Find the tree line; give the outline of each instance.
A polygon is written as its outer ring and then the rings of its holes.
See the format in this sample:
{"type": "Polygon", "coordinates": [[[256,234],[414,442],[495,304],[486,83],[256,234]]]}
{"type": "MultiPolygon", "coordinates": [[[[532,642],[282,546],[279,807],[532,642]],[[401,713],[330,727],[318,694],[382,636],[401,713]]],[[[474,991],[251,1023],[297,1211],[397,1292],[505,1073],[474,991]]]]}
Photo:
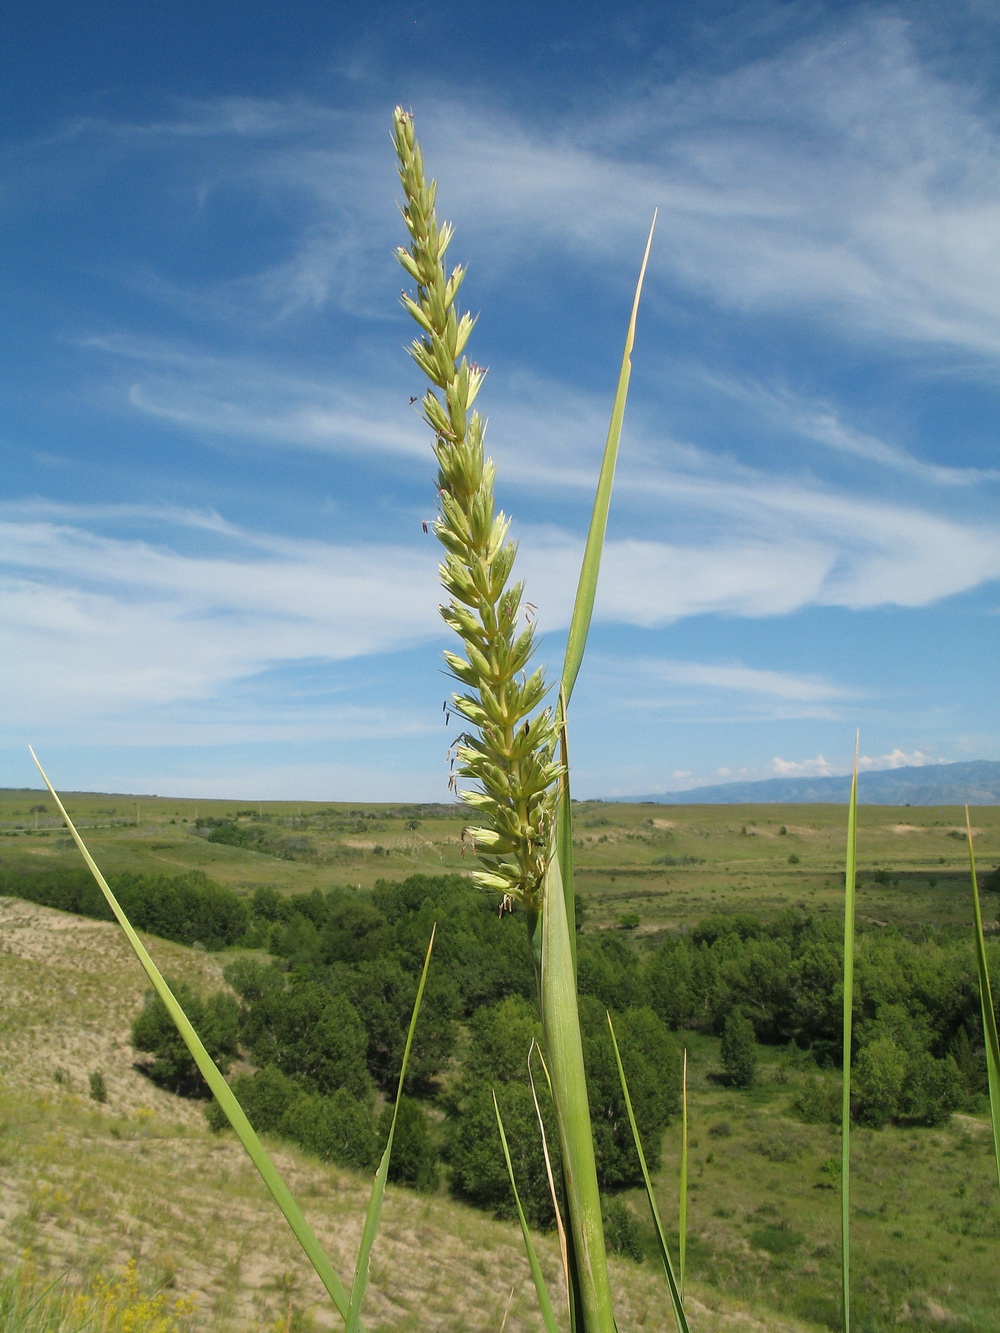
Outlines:
{"type": "MultiPolygon", "coordinates": [[[[111,883],[136,927],[185,943],[264,950],[270,958],[243,957],[225,969],[232,990],[204,999],[186,992],[184,1004],[224,1068],[242,1053],[256,1068],[233,1085],[259,1130],[283,1134],[327,1159],[368,1169],[376,1162],[384,1129],[374,1109],[394,1091],[420,967],[432,926],[437,925],[435,956],[411,1060],[396,1149],[395,1178],[427,1187],[445,1164],[454,1193],[501,1212],[510,1211],[509,1188],[497,1152],[491,1087],[495,1087],[534,1221],[551,1220],[534,1098],[547,1115],[545,1079],[537,1062],[529,1074],[527,1051],[540,1032],[535,1004],[535,983],[522,923],[456,875],[379,882],[370,893],[343,888],[286,896],[264,887],[246,899],[194,872],[179,877],[119,875],[111,883]]],[[[680,1096],[677,1029],[722,1036],[724,1072],[736,1086],[752,1082],[760,1046],[789,1046],[821,1068],[841,1061],[842,927],[832,916],[794,907],[767,922],[742,914],[717,915],[644,948],[627,931],[586,932],[577,937],[581,1012],[602,1185],[609,1190],[637,1182],[638,1168],[607,1036],[605,1010],[613,1013],[639,1121],[652,1162],[680,1096]]],[[[885,928],[863,930],[857,942],[852,1115],[867,1125],[939,1123],[957,1108],[975,1106],[984,1093],[983,1037],[973,954],[968,937],[927,927],[907,933],[885,928]]],[[[150,1000],[135,1024],[134,1045],[153,1056],[148,1072],[165,1085],[190,1095],[201,1090],[200,1079],[158,1001],[150,1000]]],[[[85,871],[0,876],[0,891],[104,919],[112,915],[85,871]]],[[[837,1119],[840,1096],[831,1080],[820,1076],[806,1081],[797,1109],[805,1120],[837,1119]]]]}

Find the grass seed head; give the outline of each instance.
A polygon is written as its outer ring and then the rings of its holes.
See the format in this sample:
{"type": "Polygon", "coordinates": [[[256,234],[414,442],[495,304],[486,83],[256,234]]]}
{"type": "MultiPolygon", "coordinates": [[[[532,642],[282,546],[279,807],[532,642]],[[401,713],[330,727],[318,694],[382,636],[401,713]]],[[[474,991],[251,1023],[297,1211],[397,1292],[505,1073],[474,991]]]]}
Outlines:
{"type": "Polygon", "coordinates": [[[475,875],[479,883],[538,910],[554,812],[556,784],[563,770],[555,761],[557,734],[551,709],[540,707],[547,688],[541,670],[528,677],[525,670],[534,650],[534,627],[521,625],[522,584],[510,584],[517,546],[508,539],[509,519],[495,507],[493,463],[484,453],[485,424],[473,405],[486,373],[462,354],[475,322],[470,313],[457,314],[454,303],[466,271],[460,264],[447,275],[443,259],[454,232],[449,223],[438,224],[435,212],[436,182],[426,180],[411,115],[397,107],[394,118],[394,138],[405,202],[401,210],[412,244],[396,251],[400,263],[417,288],[414,296],[403,292],[402,303],[421,330],[408,351],[432,385],[420,400],[424,419],[434,435],[440,512],[433,528],[446,553],[439,576],[452,601],[440,613],[462,642],[464,653],[445,653],[449,672],[467,691],[453,696],[453,708],[475,729],[462,735],[457,742],[458,774],[475,785],[461,794],[483,822],[468,831],[484,867],[475,875]]]}

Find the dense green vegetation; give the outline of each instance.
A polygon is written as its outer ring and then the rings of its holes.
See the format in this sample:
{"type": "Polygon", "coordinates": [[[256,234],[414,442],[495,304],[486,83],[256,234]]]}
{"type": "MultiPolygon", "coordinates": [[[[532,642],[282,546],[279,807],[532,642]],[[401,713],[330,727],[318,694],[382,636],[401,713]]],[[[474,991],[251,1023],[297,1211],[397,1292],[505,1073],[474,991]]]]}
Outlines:
{"type": "MultiPolygon", "coordinates": [[[[491,1088],[497,1087],[533,1222],[543,1226],[553,1221],[526,1052],[539,1035],[534,978],[518,913],[497,914],[492,898],[456,875],[379,882],[371,892],[341,888],[287,896],[263,888],[243,900],[205,879],[187,875],[178,880],[122,877],[138,920],[156,920],[164,934],[188,943],[196,920],[212,941],[239,922],[244,953],[225,970],[233,991],[202,999],[185,991],[185,1003],[223,1068],[241,1051],[258,1072],[239,1076],[238,1093],[260,1130],[278,1133],[339,1164],[371,1168],[378,1156],[380,1100],[394,1088],[426,940],[437,923],[435,963],[409,1068],[405,1139],[395,1178],[429,1186],[445,1168],[456,1195],[504,1214],[512,1209],[508,1183],[496,1150],[491,1088]]],[[[609,1191],[637,1184],[638,1171],[603,1018],[612,1009],[639,1121],[655,1169],[663,1133],[680,1098],[678,1030],[721,1037],[719,1077],[738,1089],[754,1084],[759,1045],[800,1050],[818,1071],[795,1102],[804,1122],[835,1122],[840,1110],[827,1075],[840,1058],[841,939],[837,921],[796,906],[765,922],[747,914],[714,915],[684,932],[643,939],[630,930],[581,933],[577,945],[581,1007],[601,1183],[609,1191]]],[[[868,927],[858,943],[853,1116],[863,1125],[939,1125],[956,1109],[980,1107],[985,1089],[979,1000],[968,938],[930,927],[908,932],[868,927]]],[[[154,1056],[147,1072],[164,1086],[196,1096],[204,1087],[160,1002],[150,999],[132,1030],[135,1047],[154,1056]]],[[[49,880],[49,903],[89,911],[93,906],[73,875],[49,880]]],[[[536,1063],[536,1094],[545,1109],[545,1081],[536,1063]]],[[[41,881],[29,883],[23,896],[42,897],[41,881]]]]}
{"type": "MultiPolygon", "coordinates": [[[[127,872],[110,877],[114,893],[136,928],[181,943],[219,951],[245,939],[250,921],[248,906],[231,889],[213,882],[201,871],[192,871],[180,876],[146,875],[127,872]]],[[[88,869],[30,867],[24,870],[0,872],[0,894],[19,897],[51,907],[100,920],[113,920],[113,914],[88,869]]]]}

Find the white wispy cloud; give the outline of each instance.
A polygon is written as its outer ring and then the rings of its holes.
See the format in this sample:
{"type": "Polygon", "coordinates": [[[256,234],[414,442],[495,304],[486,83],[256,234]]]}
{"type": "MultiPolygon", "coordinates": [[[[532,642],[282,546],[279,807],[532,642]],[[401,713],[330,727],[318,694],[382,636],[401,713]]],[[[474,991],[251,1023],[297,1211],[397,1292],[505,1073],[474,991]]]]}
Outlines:
{"type": "MultiPolygon", "coordinates": [[[[797,312],[809,318],[834,319],[855,335],[948,345],[995,359],[1000,351],[1000,135],[969,89],[924,64],[905,17],[894,11],[861,10],[773,56],[720,74],[692,74],[559,124],[483,105],[482,95],[445,99],[431,89],[418,110],[421,135],[458,224],[473,241],[488,230],[492,270],[476,279],[484,287],[509,281],[511,265],[554,253],[585,253],[595,281],[618,285],[631,277],[631,256],[654,205],[662,209],[652,271],[733,307],[797,312]]],[[[383,125],[368,109],[352,113],[296,97],[285,99],[229,99],[190,105],[177,118],[143,126],[88,122],[75,130],[95,141],[103,134],[122,151],[156,153],[183,146],[190,190],[202,202],[223,186],[282,201],[285,255],[234,278],[189,288],[186,297],[227,319],[252,309],[263,319],[282,319],[331,304],[360,310],[398,235],[385,195],[396,188],[383,125]]]]}
{"type": "Polygon", "coordinates": [[[363,386],[331,376],[322,380],[297,370],[284,368],[265,356],[223,356],[135,337],[108,334],[86,338],[81,345],[127,367],[119,391],[138,413],[170,422],[188,432],[249,441],[268,447],[315,449],[329,452],[402,455],[424,459],[430,455],[425,432],[415,414],[406,412],[406,399],[400,383],[363,386]]]}
{"type": "Polygon", "coordinates": [[[918,767],[949,762],[948,760],[918,749],[909,753],[897,747],[887,753],[873,756],[859,755],[858,766],[861,771],[887,770],[905,767],[918,767]]]}
{"type": "MultiPolygon", "coordinates": [[[[691,615],[726,613],[754,617],[788,614],[811,605],[862,608],[889,605],[920,607],[1000,577],[1000,533],[909,508],[794,487],[756,488],[692,485],[681,481],[675,488],[659,478],[647,485],[647,491],[670,491],[673,502],[696,491],[703,507],[713,509],[715,522],[692,542],[617,539],[607,542],[598,591],[597,614],[604,620],[652,627],[691,615]]],[[[573,539],[522,539],[522,574],[526,571],[546,625],[565,623],[582,552],[582,543],[573,539]]],[[[671,513],[662,524],[669,529],[671,513]]]]}
{"type": "Polygon", "coordinates": [[[770,772],[775,776],[783,778],[830,776],[837,774],[843,771],[830,762],[823,755],[819,755],[814,758],[800,761],[788,760],[776,757],[770,762],[770,772]]]}
{"type": "Polygon", "coordinates": [[[1000,481],[1000,469],[946,466],[919,458],[900,444],[889,441],[846,420],[843,407],[829,400],[812,399],[785,387],[774,387],[749,379],[740,380],[714,372],[702,371],[697,376],[705,387],[738,401],[774,425],[794,436],[824,445],[834,452],[845,454],[929,486],[971,487],[980,483],[1000,481]]]}
{"type": "MultiPolygon", "coordinates": [[[[802,760],[791,760],[775,757],[769,767],[771,774],[783,778],[843,776],[851,771],[851,764],[849,760],[828,761],[822,754],[814,758],[802,760]]],[[[879,755],[860,755],[858,759],[858,771],[882,771],[908,767],[919,767],[950,762],[920,749],[908,752],[896,747],[890,752],[879,755]]]]}
{"type": "MultiPolygon", "coordinates": [[[[6,519],[0,522],[0,613],[4,619],[6,650],[0,662],[0,686],[20,722],[85,709],[88,716],[106,717],[220,696],[239,682],[283,663],[338,661],[401,649],[437,634],[435,561],[430,547],[338,546],[245,532],[223,524],[231,544],[242,536],[242,549],[229,556],[197,556],[160,544],[102,535],[75,524],[6,519]]],[[[275,726],[286,729],[293,724],[279,707],[275,726]]],[[[352,724],[340,709],[336,725],[352,724]]]]}
{"type": "Polygon", "coordinates": [[[588,661],[584,694],[614,698],[616,706],[632,711],[641,710],[652,716],[671,714],[677,716],[725,716],[731,719],[839,718],[846,710],[844,706],[865,697],[866,690],[812,673],[784,672],[753,667],[741,662],[716,663],[664,658],[639,657],[620,662],[596,653],[588,661]]]}
{"type": "MultiPolygon", "coordinates": [[[[924,484],[925,500],[902,503],[759,469],[659,434],[644,415],[632,423],[616,487],[616,511],[638,536],[608,542],[597,609],[605,619],[652,626],[688,615],[720,612],[750,616],[783,615],[808,605],[867,606],[923,606],[1000,577],[1000,533],[959,509],[952,515],[942,508],[941,482],[973,484],[970,472],[920,464],[842,425],[832,411],[760,391],[766,408],[793,417],[801,433],[825,434],[840,447],[908,470],[924,484]]],[[[136,368],[128,392],[133,408],[190,430],[275,448],[295,447],[363,457],[402,456],[423,468],[429,455],[425,428],[406,407],[400,382],[374,383],[362,394],[351,380],[322,383],[252,358],[200,357],[189,349],[107,336],[88,345],[136,368]]],[[[546,531],[530,521],[543,486],[548,497],[565,495],[582,508],[592,494],[606,423],[606,406],[599,395],[520,373],[508,382],[496,381],[488,444],[498,457],[503,492],[517,491],[523,562],[547,624],[565,624],[583,551],[579,541],[561,529],[546,531]]]]}

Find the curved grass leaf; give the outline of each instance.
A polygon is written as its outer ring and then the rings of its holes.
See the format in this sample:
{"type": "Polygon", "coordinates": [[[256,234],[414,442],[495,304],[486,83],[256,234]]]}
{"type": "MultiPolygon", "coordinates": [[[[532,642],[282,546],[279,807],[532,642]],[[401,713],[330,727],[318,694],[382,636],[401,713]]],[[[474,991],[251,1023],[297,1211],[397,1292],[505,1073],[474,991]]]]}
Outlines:
{"type": "Polygon", "coordinates": [[[560,1333],[555,1317],[545,1281],[517,1189],[509,1148],[495,1091],[493,1091],[493,1099],[503,1152],[512,1189],[530,1268],[534,1282],[540,1310],[547,1333],[560,1333]]]}
{"type": "Polygon", "coordinates": [[[386,1144],[376,1175],[366,1215],[351,1294],[346,1333],[359,1333],[361,1311],[370,1273],[370,1254],[378,1229],[388,1174],[395,1130],[409,1056],[426,982],[436,930],[436,923],[432,930],[421,974],[404,1048],[393,1112],[386,1144]]]}
{"type": "Polygon", "coordinates": [[[610,1013],[606,1015],[613,1045],[614,1053],[631,1129],[640,1164],[648,1201],[653,1219],[661,1259],[668,1285],[678,1333],[690,1333],[683,1301],[676,1279],[664,1231],[656,1203],[652,1185],[637,1125],[610,1013]]]}
{"type": "Polygon", "coordinates": [[[639,303],[650,252],[657,215],[654,211],[636,287],[604,453],[570,626],[560,689],[568,705],[582,661],[591,621],[605,536],[610,501],[631,372],[631,361],[639,303]]]}
{"type": "Polygon", "coordinates": [[[850,1333],[850,1120],[852,1032],[854,975],[856,872],[856,834],[858,759],[859,738],[856,734],[853,773],[849,800],[845,879],[843,1030],[843,1059],[841,1134],[841,1235],[842,1263],[841,1267],[843,1326],[844,1333],[850,1333]]]}
{"type": "Polygon", "coordinates": [[[965,810],[975,922],[975,946],[986,1052],[988,1081],[995,1156],[999,1185],[1000,1181],[1000,1044],[987,962],[984,933],[974,855],[972,834],[968,806],[965,810]]]}
{"type": "Polygon", "coordinates": [[[351,1307],[348,1295],[286,1184],[261,1143],[236,1098],[205,1048],[190,1022],[134,930],[77,830],[32,749],[28,748],[69,831],[151,983],[177,1027],[203,1077],[218,1101],[248,1154],[345,1322],[351,1307]]]}

